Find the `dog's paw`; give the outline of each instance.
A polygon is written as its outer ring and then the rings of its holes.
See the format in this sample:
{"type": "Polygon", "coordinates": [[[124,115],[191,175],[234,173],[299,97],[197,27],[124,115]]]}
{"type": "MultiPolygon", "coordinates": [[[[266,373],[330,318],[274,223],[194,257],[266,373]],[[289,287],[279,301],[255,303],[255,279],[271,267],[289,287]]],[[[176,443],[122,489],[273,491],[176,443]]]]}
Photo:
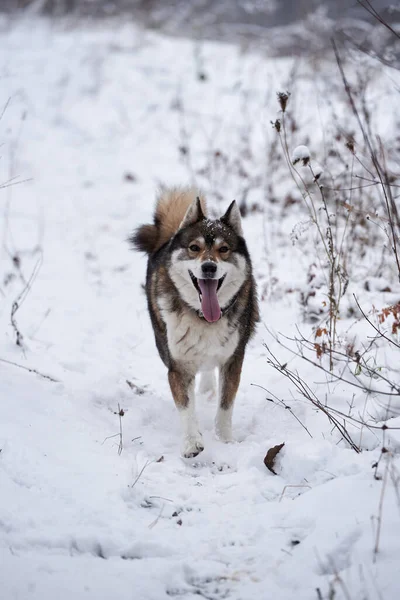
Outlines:
{"type": "Polygon", "coordinates": [[[204,450],[204,445],[202,437],[200,433],[198,435],[185,438],[184,443],[182,449],[182,453],[183,457],[188,458],[194,458],[204,450]]]}

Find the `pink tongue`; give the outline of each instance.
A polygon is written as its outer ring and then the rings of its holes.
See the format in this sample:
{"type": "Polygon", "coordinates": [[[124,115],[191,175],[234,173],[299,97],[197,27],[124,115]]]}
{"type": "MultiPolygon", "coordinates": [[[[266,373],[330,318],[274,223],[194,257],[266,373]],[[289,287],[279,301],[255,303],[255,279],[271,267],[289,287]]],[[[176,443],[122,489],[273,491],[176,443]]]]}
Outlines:
{"type": "Polygon", "coordinates": [[[218,320],[221,316],[221,311],[217,297],[217,293],[218,279],[198,279],[198,284],[200,288],[202,296],[201,305],[203,314],[205,318],[208,322],[214,322],[218,320]]]}

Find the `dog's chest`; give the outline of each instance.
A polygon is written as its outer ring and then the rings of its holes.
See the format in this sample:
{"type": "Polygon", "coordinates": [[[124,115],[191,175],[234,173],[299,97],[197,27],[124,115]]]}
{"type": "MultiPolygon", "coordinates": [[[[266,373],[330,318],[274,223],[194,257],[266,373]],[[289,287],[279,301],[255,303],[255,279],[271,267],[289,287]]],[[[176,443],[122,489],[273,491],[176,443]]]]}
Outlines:
{"type": "Polygon", "coordinates": [[[178,315],[176,313],[163,310],[162,315],[167,327],[167,331],[169,351],[174,360],[190,363],[196,371],[201,370],[207,370],[223,364],[232,356],[238,344],[239,336],[237,329],[231,325],[226,317],[221,319],[215,323],[209,323],[191,314],[178,315]]]}

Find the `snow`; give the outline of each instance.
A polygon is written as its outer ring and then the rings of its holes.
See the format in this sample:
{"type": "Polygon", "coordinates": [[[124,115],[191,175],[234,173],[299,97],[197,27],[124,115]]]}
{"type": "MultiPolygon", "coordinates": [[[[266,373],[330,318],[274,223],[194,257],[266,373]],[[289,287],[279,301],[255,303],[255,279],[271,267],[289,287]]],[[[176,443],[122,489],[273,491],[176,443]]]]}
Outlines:
{"type": "Polygon", "coordinates": [[[307,146],[303,145],[298,145],[294,150],[292,156],[292,163],[295,164],[301,161],[302,161],[304,166],[308,163],[309,163],[311,157],[310,152],[307,146]]]}
{"type": "MultiPolygon", "coordinates": [[[[374,478],[372,465],[380,458],[382,431],[351,428],[364,452],[357,454],[344,443],[324,414],[292,391],[284,375],[268,366],[265,340],[282,361],[299,370],[314,389],[325,378],[278,346],[266,328],[292,336],[297,324],[309,336],[312,326],[303,319],[325,301],[320,263],[314,264],[308,309],[300,310],[299,297],[309,292],[305,282],[314,256],[311,228],[297,228],[295,247],[289,234],[306,219],[290,176],[266,160],[265,149],[277,135],[267,123],[280,111],[274,93],[287,87],[293,63],[287,59],[271,61],[233,46],[208,43],[201,48],[208,81],[196,80],[194,41],[171,39],[130,26],[104,23],[83,28],[33,20],[2,23],[0,106],[7,106],[0,122],[2,147],[1,182],[29,180],[0,190],[2,222],[0,332],[0,400],[0,589],[5,600],[131,599],[152,600],[175,598],[308,600],[335,591],[335,598],[399,598],[400,520],[394,478],[387,479],[378,554],[373,555],[383,482],[374,478]],[[198,413],[206,448],[193,462],[180,458],[179,416],[172,402],[164,367],[156,351],[142,287],[145,275],[145,259],[129,250],[126,239],[132,228],[150,219],[158,183],[184,184],[194,180],[204,187],[214,214],[223,214],[233,198],[264,206],[263,212],[251,212],[243,221],[261,297],[262,322],[248,350],[234,414],[234,443],[222,444],[214,435],[215,403],[199,398],[198,413]],[[24,339],[17,347],[9,312],[37,265],[38,273],[14,318],[24,339]],[[262,462],[268,449],[284,442],[273,475],[262,462]],[[281,202],[266,202],[264,194],[272,180],[281,202]],[[298,419],[269,393],[257,386],[264,386],[290,407],[298,419]],[[15,365],[35,369],[57,381],[51,381],[15,365]],[[282,199],[293,193],[293,203],[284,212],[282,199]],[[117,451],[122,428],[122,452],[117,451]],[[271,94],[266,100],[265,81],[271,94]]],[[[319,112],[313,70],[305,64],[298,90],[292,90],[290,103],[301,97],[299,136],[311,129],[310,114],[315,116],[312,148],[324,166],[322,139],[330,134],[329,105],[319,112]]],[[[399,287],[392,276],[389,291],[381,292],[386,283],[357,257],[348,266],[354,274],[349,293],[356,290],[362,305],[386,306],[398,301],[399,287]],[[363,284],[371,276],[369,297],[363,284]]],[[[380,135],[394,130],[390,115],[382,113],[396,74],[376,71],[376,95],[368,99],[379,115],[380,135]]],[[[325,382],[322,397],[347,414],[354,390],[341,382],[325,382]]],[[[382,421],[386,410],[371,402],[366,408],[364,392],[355,396],[354,416],[373,413],[382,421]]],[[[386,433],[394,474],[398,466],[396,430],[386,433]]],[[[344,317],[340,332],[361,330],[366,325],[344,317]]],[[[330,85],[330,64],[324,66],[316,87],[330,85]]],[[[385,474],[386,459],[383,455],[378,473],[385,474]]],[[[389,353],[385,367],[396,364],[389,353]]],[[[344,312],[355,304],[344,300],[344,312]]]]}
{"type": "Polygon", "coordinates": [[[315,181],[319,180],[324,172],[324,170],[322,166],[320,164],[316,163],[312,163],[312,167],[311,168],[313,177],[315,181]]]}

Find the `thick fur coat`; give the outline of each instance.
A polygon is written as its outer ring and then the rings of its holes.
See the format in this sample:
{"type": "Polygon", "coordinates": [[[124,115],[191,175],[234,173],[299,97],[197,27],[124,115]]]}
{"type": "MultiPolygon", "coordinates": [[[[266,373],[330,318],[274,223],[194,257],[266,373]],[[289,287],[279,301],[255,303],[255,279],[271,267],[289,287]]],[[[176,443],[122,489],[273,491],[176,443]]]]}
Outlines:
{"type": "Polygon", "coordinates": [[[146,281],[146,294],[157,347],[161,358],[168,369],[169,381],[173,397],[181,417],[183,432],[183,456],[195,457],[204,447],[195,412],[195,375],[201,373],[200,392],[215,393],[215,369],[219,370],[219,405],[216,418],[216,434],[224,441],[230,441],[232,436],[232,410],[239,382],[246,345],[254,332],[258,316],[256,289],[251,262],[242,231],[240,212],[234,201],[220,219],[210,220],[207,216],[205,198],[194,188],[171,188],[163,191],[158,197],[153,224],[140,226],[130,239],[135,249],[143,251],[149,255],[146,281]]]}

